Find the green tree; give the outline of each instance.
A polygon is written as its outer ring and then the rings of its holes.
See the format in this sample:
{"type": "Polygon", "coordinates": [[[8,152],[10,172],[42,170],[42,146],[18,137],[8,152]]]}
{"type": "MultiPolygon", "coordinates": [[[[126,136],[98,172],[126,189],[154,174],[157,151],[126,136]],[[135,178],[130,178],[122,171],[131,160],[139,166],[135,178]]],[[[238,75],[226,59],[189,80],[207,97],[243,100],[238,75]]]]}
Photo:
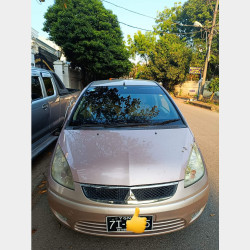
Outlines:
{"type": "MultiPolygon", "coordinates": [[[[183,10],[179,16],[179,20],[183,20],[183,23],[193,23],[196,21],[200,22],[204,27],[201,31],[194,34],[193,36],[189,34],[187,38],[195,43],[203,41],[203,49],[205,52],[205,30],[207,30],[207,35],[209,36],[210,31],[212,23],[216,0],[190,0],[183,4],[183,10]]],[[[219,75],[219,17],[219,11],[216,17],[216,22],[217,26],[215,26],[210,57],[208,68],[207,77],[211,78],[215,77],[219,75]]],[[[184,28],[180,26],[180,32],[185,30],[185,32],[197,30],[197,28],[189,27],[184,28]]]]}
{"type": "Polygon", "coordinates": [[[128,44],[128,48],[133,59],[135,59],[135,56],[138,55],[142,58],[145,63],[148,64],[149,60],[149,56],[151,52],[154,48],[156,42],[156,38],[154,34],[151,32],[147,32],[144,34],[141,33],[141,31],[137,31],[139,32],[135,33],[133,39],[128,34],[128,41],[127,39],[128,44]]]}
{"type": "MultiPolygon", "coordinates": [[[[175,84],[182,82],[189,77],[198,78],[198,75],[189,75],[188,72],[190,66],[203,68],[206,56],[206,42],[205,29],[209,33],[213,17],[215,2],[214,0],[187,0],[183,6],[179,3],[174,7],[170,8],[166,8],[158,14],[154,31],[143,34],[139,31],[134,35],[134,38],[128,37],[129,50],[132,56],[138,55],[146,63],[141,65],[140,70],[138,70],[137,77],[148,79],[154,79],[162,82],[167,89],[171,90],[175,84]],[[203,24],[203,29],[198,28],[193,26],[195,20],[203,24]]],[[[219,40],[218,19],[213,39],[212,48],[208,70],[208,78],[212,78],[218,76],[219,72],[219,40]]]]}
{"type": "MultiPolygon", "coordinates": [[[[173,33],[180,33],[178,36],[186,41],[187,45],[190,46],[195,54],[199,52],[200,56],[194,54],[194,58],[199,56],[199,65],[203,60],[202,66],[204,65],[206,54],[206,30],[208,36],[211,27],[216,0],[188,0],[181,6],[174,7],[170,8],[166,8],[161,12],[157,16],[155,31],[160,35],[164,34],[164,32],[173,33]],[[198,28],[193,26],[195,21],[200,22],[203,26],[203,28],[198,28]]],[[[217,18],[214,36],[213,37],[212,47],[208,69],[208,79],[219,75],[219,14],[217,14],[217,18]]],[[[196,66],[192,64],[191,66],[196,66]]]]}
{"type": "MultiPolygon", "coordinates": [[[[190,63],[190,67],[196,67],[203,68],[204,66],[204,61],[206,54],[205,48],[203,46],[202,40],[201,43],[198,43],[198,42],[193,45],[193,47],[191,47],[192,53],[192,55],[190,63]]],[[[196,74],[187,74],[187,80],[193,80],[198,81],[200,79],[200,75],[196,74]]]]}
{"type": "Polygon", "coordinates": [[[182,10],[182,7],[179,2],[179,5],[171,8],[166,8],[161,12],[159,12],[157,16],[156,21],[157,26],[155,28],[154,26],[154,31],[161,36],[165,34],[166,32],[169,33],[174,33],[179,32],[177,23],[177,19],[180,14],[182,10]]]}
{"type": "MultiPolygon", "coordinates": [[[[201,37],[200,28],[194,27],[193,25],[195,21],[197,21],[201,23],[205,28],[207,28],[211,27],[216,1],[217,0],[189,0],[184,3],[175,20],[179,25],[176,26],[178,31],[179,32],[183,32],[182,36],[186,38],[191,41],[192,41],[196,38],[200,39],[201,37]],[[191,32],[197,32],[195,33],[189,33],[191,32]]],[[[217,24],[219,20],[219,16],[217,13],[217,23],[216,21],[217,24]]]]}
{"type": "Polygon", "coordinates": [[[138,33],[134,35],[133,41],[129,36],[129,43],[131,54],[135,54],[139,56],[143,59],[144,64],[137,66],[137,71],[136,78],[155,80],[163,83],[163,86],[167,88],[168,90],[172,90],[173,86],[185,80],[186,74],[188,73],[190,62],[192,58],[192,53],[191,49],[187,47],[186,43],[177,36],[172,34],[164,34],[160,36],[157,41],[154,34],[149,32],[142,34],[139,30],[138,33]]]}
{"type": "Polygon", "coordinates": [[[210,101],[212,101],[212,100],[216,91],[217,93],[219,90],[219,78],[217,77],[218,78],[213,78],[208,86],[208,91],[212,92],[212,94],[210,98],[210,101]]]}
{"type": "Polygon", "coordinates": [[[141,79],[154,80],[154,79],[151,75],[150,71],[149,70],[149,65],[148,65],[144,63],[138,62],[136,63],[137,64],[133,63],[133,67],[130,72],[129,75],[130,78],[137,79],[141,79]]]}
{"type": "Polygon", "coordinates": [[[153,80],[153,78],[150,72],[149,68],[150,60],[150,56],[153,52],[155,48],[156,42],[156,37],[154,33],[152,32],[145,32],[145,34],[144,35],[141,31],[137,31],[139,32],[135,33],[133,39],[128,34],[128,39],[127,41],[128,45],[128,49],[132,58],[135,59],[138,55],[141,60],[140,62],[133,66],[133,68],[130,74],[133,78],[140,79],[148,79],[153,80]]]}
{"type": "MultiPolygon", "coordinates": [[[[188,42],[195,46],[199,44],[203,51],[204,57],[205,62],[206,42],[206,30],[207,32],[207,41],[208,39],[212,23],[216,0],[189,0],[183,4],[182,11],[178,14],[177,22],[186,25],[193,25],[195,21],[200,22],[203,26],[202,30],[196,27],[188,26],[184,26],[178,25],[178,31],[188,33],[181,36],[185,37],[188,42]],[[197,33],[190,34],[190,32],[195,32],[197,33]]],[[[212,42],[212,46],[208,68],[207,77],[211,78],[215,77],[219,75],[219,11],[216,17],[216,24],[212,42]]]]}
{"type": "Polygon", "coordinates": [[[151,60],[149,66],[149,70],[153,78],[158,81],[163,83],[163,86],[169,90],[173,90],[174,85],[179,83],[185,80],[186,75],[189,70],[190,61],[192,57],[191,49],[187,47],[185,43],[179,37],[175,35],[166,34],[160,37],[156,44],[155,49],[150,56],[151,60]]]}
{"type": "Polygon", "coordinates": [[[52,40],[61,47],[68,61],[70,61],[73,67],[77,66],[82,68],[85,85],[92,80],[104,79],[123,76],[128,73],[132,65],[128,59],[129,57],[129,53],[126,49],[121,30],[116,16],[110,10],[106,10],[100,0],[67,0],[67,8],[62,4],[62,0],[56,0],[54,5],[48,8],[48,9],[44,16],[46,21],[45,21],[43,30],[48,32],[50,39],[52,40]]]}
{"type": "Polygon", "coordinates": [[[137,69],[137,73],[135,77],[137,79],[155,80],[150,69],[150,65],[151,63],[148,64],[148,65],[144,63],[143,64],[139,64],[138,62],[137,66],[138,70],[137,69]]]}

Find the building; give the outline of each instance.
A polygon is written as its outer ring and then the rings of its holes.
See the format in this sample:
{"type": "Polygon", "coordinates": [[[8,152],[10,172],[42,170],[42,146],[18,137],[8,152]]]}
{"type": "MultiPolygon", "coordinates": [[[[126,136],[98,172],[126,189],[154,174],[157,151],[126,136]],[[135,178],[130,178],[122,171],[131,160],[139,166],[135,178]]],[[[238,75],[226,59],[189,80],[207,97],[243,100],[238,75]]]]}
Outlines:
{"type": "Polygon", "coordinates": [[[62,55],[60,47],[58,46],[53,42],[43,37],[38,36],[38,31],[32,28],[31,37],[31,66],[33,66],[51,70],[54,71],[53,67],[53,63],[58,60],[61,60],[66,62],[66,58],[62,55]]]}
{"type": "Polygon", "coordinates": [[[66,61],[66,58],[61,51],[61,48],[53,42],[45,38],[37,35],[39,32],[32,28],[31,35],[31,66],[42,68],[53,71],[58,75],[63,82],[65,86],[69,88],[82,89],[83,87],[82,83],[81,70],[79,69],[73,69],[70,67],[70,63],[66,61]]]}

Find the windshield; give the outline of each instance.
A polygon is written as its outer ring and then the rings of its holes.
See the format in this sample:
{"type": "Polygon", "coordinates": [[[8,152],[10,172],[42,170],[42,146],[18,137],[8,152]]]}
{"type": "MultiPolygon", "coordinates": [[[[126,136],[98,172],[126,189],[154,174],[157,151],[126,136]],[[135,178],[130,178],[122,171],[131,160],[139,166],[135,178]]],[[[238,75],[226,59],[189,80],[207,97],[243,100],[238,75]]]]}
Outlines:
{"type": "Polygon", "coordinates": [[[183,124],[176,110],[166,95],[159,86],[94,86],[87,89],[81,98],[73,114],[69,123],[69,126],[99,125],[126,125],[134,125],[139,124],[150,125],[162,123],[175,122],[180,120],[182,125],[183,124]]]}

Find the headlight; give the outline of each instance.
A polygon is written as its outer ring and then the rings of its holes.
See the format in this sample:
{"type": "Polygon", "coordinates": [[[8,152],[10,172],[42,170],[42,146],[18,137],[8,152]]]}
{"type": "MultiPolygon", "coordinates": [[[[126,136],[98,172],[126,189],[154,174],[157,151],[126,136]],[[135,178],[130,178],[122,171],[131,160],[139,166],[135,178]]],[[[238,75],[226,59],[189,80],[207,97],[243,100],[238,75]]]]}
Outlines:
{"type": "Polygon", "coordinates": [[[74,190],[74,182],[73,180],[71,171],[67,161],[60,146],[58,145],[56,149],[56,152],[53,161],[51,171],[52,176],[55,181],[62,185],[66,187],[74,190]]]}
{"type": "Polygon", "coordinates": [[[189,159],[187,167],[185,172],[184,187],[187,187],[193,184],[199,180],[200,179],[201,179],[204,174],[205,170],[201,156],[199,151],[195,143],[194,142],[193,146],[189,159]]]}

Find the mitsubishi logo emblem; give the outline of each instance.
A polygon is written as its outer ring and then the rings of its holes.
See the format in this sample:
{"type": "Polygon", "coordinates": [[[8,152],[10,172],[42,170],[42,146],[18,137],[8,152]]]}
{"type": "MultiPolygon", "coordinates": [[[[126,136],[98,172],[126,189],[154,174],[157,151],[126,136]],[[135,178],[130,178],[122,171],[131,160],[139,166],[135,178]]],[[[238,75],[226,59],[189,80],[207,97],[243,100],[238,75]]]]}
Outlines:
{"type": "Polygon", "coordinates": [[[132,191],[133,190],[129,190],[128,194],[126,195],[125,202],[129,204],[133,204],[132,203],[137,201],[137,200],[135,196],[132,191]]]}

